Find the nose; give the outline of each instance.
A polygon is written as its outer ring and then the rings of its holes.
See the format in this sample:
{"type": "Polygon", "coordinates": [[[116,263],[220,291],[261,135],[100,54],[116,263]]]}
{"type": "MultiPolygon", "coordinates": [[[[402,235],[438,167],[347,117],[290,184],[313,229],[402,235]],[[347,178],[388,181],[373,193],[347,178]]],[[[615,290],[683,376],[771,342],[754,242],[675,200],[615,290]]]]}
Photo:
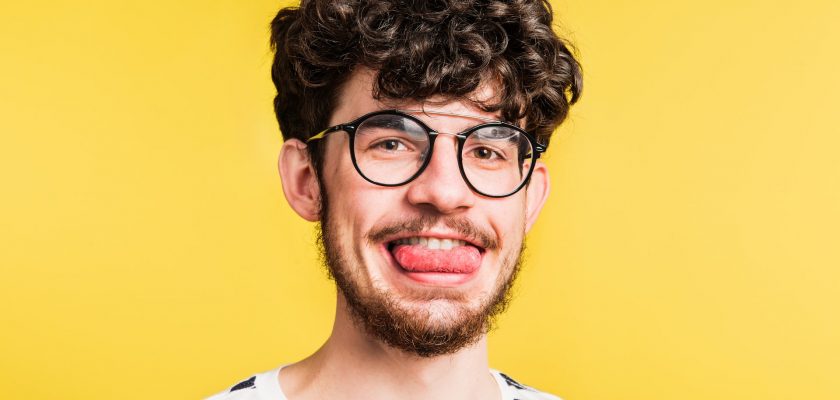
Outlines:
{"type": "Polygon", "coordinates": [[[421,175],[408,184],[407,199],[412,205],[423,208],[429,208],[441,214],[451,214],[466,210],[474,205],[476,196],[467,185],[460,173],[457,159],[458,147],[457,138],[450,134],[439,134],[436,139],[431,150],[431,159],[421,175]]]}

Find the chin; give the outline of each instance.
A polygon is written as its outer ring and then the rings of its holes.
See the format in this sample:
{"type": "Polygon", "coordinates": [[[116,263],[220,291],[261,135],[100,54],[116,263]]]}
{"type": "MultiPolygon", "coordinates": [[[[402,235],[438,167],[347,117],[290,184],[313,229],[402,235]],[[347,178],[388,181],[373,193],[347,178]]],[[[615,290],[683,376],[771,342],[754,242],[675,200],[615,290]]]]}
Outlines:
{"type": "Polygon", "coordinates": [[[465,316],[476,312],[477,304],[473,304],[462,299],[454,299],[441,297],[439,298],[420,300],[416,299],[410,300],[398,300],[394,302],[396,306],[403,309],[407,315],[411,315],[415,319],[419,321],[423,321],[430,327],[442,328],[450,326],[465,316]]]}
{"type": "Polygon", "coordinates": [[[476,311],[471,309],[466,310],[467,307],[463,304],[448,300],[434,300],[429,302],[425,305],[430,322],[436,321],[440,325],[446,326],[448,321],[450,323],[462,317],[465,312],[472,313],[476,311]]]}

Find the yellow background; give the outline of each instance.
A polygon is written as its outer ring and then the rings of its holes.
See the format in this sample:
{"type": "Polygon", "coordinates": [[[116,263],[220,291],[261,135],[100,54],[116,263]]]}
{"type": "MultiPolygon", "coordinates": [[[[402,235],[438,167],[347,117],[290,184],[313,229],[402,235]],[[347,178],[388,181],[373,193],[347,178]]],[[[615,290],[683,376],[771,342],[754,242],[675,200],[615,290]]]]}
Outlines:
{"type": "MultiPolygon", "coordinates": [[[[652,399],[840,399],[840,267],[840,128],[840,7],[835,0],[769,1],[565,0],[554,2],[563,29],[577,43],[586,72],[584,96],[548,152],[554,192],[529,241],[529,257],[513,306],[491,338],[491,363],[521,381],[573,400],[652,399]]],[[[285,203],[274,164],[281,141],[272,112],[266,25],[280,5],[275,1],[4,1],[0,7],[0,304],[0,397],[11,399],[182,399],[204,397],[250,375],[308,355],[327,337],[333,314],[333,290],[316,260],[314,226],[299,219],[285,203]]]]}

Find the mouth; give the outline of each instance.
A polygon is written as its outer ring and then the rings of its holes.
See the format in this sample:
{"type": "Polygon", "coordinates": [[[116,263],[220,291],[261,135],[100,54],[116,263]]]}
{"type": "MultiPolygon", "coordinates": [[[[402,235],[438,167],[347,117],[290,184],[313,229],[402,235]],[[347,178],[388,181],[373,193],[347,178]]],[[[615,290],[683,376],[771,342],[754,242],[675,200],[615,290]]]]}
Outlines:
{"type": "Polygon", "coordinates": [[[485,249],[467,238],[424,235],[395,238],[385,242],[383,246],[393,263],[403,274],[416,281],[433,284],[456,284],[465,282],[475,275],[481,265],[485,249]]]}

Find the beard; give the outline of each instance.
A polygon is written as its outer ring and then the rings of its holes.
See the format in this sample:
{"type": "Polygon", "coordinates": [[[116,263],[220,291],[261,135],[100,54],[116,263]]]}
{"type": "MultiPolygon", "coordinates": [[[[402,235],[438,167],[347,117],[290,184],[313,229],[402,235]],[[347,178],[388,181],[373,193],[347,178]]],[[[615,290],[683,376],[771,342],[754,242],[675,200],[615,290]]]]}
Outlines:
{"type": "MultiPolygon", "coordinates": [[[[502,257],[498,276],[492,288],[480,299],[469,298],[462,293],[443,288],[430,288],[410,292],[401,298],[397,298],[385,289],[373,286],[364,287],[354,273],[368,270],[344,255],[349,252],[342,249],[331,221],[326,193],[322,190],[320,233],[318,239],[322,260],[340,292],[346,300],[353,322],[370,336],[406,353],[426,358],[450,354],[475,343],[494,327],[496,318],[507,308],[511,297],[511,289],[520,269],[524,247],[524,239],[520,248],[502,257]]],[[[462,218],[426,217],[412,219],[404,219],[397,223],[373,229],[368,235],[368,239],[395,232],[418,232],[436,224],[442,224],[470,237],[483,238],[485,250],[497,245],[494,237],[478,229],[468,220],[462,218]]]]}

